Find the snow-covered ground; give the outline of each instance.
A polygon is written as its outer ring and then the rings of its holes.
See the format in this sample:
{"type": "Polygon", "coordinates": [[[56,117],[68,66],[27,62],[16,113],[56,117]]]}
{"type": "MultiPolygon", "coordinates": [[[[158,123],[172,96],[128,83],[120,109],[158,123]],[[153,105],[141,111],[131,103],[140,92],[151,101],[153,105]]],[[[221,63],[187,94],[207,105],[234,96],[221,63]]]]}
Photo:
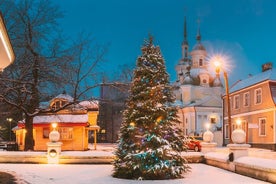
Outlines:
{"type": "Polygon", "coordinates": [[[223,184],[257,184],[268,183],[240,175],[224,170],[214,167],[202,164],[189,164],[192,168],[192,172],[185,174],[185,178],[181,179],[169,180],[140,181],[120,179],[114,178],[111,176],[113,167],[112,165],[62,165],[40,164],[0,164],[0,170],[10,173],[16,176],[18,183],[23,184],[35,184],[39,183],[44,184],[52,184],[89,184],[93,183],[98,184],[105,184],[109,183],[116,184],[154,183],[159,184],[164,183],[177,184],[181,184],[185,183],[190,184],[212,184],[224,181],[223,184]]]}
{"type": "MultiPolygon", "coordinates": [[[[139,181],[118,179],[111,176],[113,167],[112,165],[81,165],[59,164],[56,165],[52,164],[8,164],[0,164],[0,171],[7,172],[15,175],[18,180],[18,183],[22,184],[53,183],[79,184],[93,183],[97,184],[106,183],[122,184],[145,183],[168,183],[168,181],[139,181]]],[[[230,184],[234,183],[237,184],[241,183],[256,184],[267,183],[262,181],[254,179],[221,169],[203,164],[189,164],[192,168],[191,172],[185,175],[183,179],[170,180],[169,183],[174,184],[178,183],[199,184],[217,183],[223,180],[223,184],[230,184]]],[[[273,169],[275,166],[275,160],[276,156],[275,152],[271,152],[270,150],[254,149],[250,149],[249,153],[249,157],[242,161],[244,162],[255,163],[261,164],[266,161],[265,165],[267,166],[272,164],[273,169]],[[269,156],[271,160],[265,160],[257,161],[256,157],[265,158],[269,156]]],[[[61,155],[82,156],[112,156],[115,145],[113,144],[98,144],[97,150],[93,150],[93,145],[91,145],[91,150],[87,151],[62,151],[61,155]]],[[[11,155],[31,155],[38,156],[45,155],[47,152],[34,152],[12,151],[0,151],[0,156],[11,155]]],[[[216,153],[212,153],[211,156],[218,158],[227,156],[228,148],[217,148],[216,153]]],[[[195,152],[182,153],[186,155],[200,155],[203,153],[195,152]]]]}

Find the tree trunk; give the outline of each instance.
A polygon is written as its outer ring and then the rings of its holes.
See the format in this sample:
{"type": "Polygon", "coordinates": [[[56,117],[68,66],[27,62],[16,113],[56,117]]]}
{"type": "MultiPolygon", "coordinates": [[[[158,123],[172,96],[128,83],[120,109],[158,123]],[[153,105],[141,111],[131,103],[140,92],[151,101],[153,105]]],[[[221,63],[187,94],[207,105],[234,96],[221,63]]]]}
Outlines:
{"type": "Polygon", "coordinates": [[[25,121],[25,127],[26,131],[25,140],[25,144],[24,151],[34,150],[34,146],[33,131],[33,117],[31,117],[27,115],[26,114],[25,121]]]}

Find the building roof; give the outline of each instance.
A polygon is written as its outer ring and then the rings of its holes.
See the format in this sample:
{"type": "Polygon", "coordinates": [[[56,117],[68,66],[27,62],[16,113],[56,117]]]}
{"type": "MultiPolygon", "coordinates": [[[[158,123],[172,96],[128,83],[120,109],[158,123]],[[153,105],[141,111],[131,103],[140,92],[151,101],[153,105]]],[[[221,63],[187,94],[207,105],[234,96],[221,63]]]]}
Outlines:
{"type": "Polygon", "coordinates": [[[250,77],[246,79],[242,80],[239,81],[232,86],[229,91],[231,93],[238,91],[247,87],[249,87],[262,82],[268,80],[275,80],[276,82],[276,70],[271,69],[266,71],[265,71],[258,74],[250,77]]]}
{"type": "Polygon", "coordinates": [[[202,107],[220,107],[221,109],[222,105],[221,98],[217,96],[213,95],[209,95],[211,96],[206,96],[203,98],[194,102],[194,103],[189,104],[188,106],[193,106],[197,107],[195,106],[202,107]]]}
{"type": "Polygon", "coordinates": [[[69,102],[73,102],[74,99],[72,99],[74,98],[69,95],[65,93],[61,93],[63,94],[60,94],[52,99],[52,100],[59,99],[63,99],[68,101],[69,102]]]}
{"type": "MultiPolygon", "coordinates": [[[[35,124],[52,123],[77,123],[75,124],[82,123],[87,123],[88,121],[88,115],[86,114],[63,114],[59,115],[49,115],[35,116],[33,120],[34,125],[35,124]]],[[[25,120],[24,120],[19,123],[25,123],[25,120]]]]}
{"type": "Polygon", "coordinates": [[[98,110],[99,108],[99,102],[95,100],[90,100],[92,101],[83,101],[78,104],[88,109],[93,109],[98,110]]]}

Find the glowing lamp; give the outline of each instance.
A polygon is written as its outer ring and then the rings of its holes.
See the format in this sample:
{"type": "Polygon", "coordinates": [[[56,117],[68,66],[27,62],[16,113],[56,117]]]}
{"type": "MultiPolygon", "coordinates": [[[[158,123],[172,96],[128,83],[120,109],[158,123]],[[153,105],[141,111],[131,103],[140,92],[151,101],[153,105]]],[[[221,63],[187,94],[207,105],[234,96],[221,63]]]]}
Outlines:
{"type": "Polygon", "coordinates": [[[57,123],[52,123],[52,128],[55,129],[56,129],[57,125],[57,123]]]}
{"type": "Polygon", "coordinates": [[[52,158],[56,157],[57,155],[57,151],[55,149],[51,149],[49,152],[49,156],[52,158]]]}

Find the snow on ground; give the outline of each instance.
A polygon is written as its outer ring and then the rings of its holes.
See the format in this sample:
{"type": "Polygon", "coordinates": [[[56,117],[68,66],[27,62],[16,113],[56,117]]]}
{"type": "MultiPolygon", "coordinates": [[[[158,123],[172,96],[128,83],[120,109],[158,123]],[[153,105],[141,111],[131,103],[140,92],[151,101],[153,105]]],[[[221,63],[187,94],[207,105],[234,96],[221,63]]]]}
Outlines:
{"type": "Polygon", "coordinates": [[[246,183],[251,184],[260,184],[267,183],[262,181],[254,179],[240,175],[224,170],[214,167],[202,164],[190,164],[192,171],[187,174],[185,174],[185,178],[181,179],[167,180],[142,181],[132,180],[119,179],[111,177],[113,166],[111,165],[68,165],[34,164],[0,164],[1,171],[9,172],[17,177],[18,183],[23,184],[35,184],[39,183],[56,184],[78,184],[76,183],[85,184],[89,184],[93,183],[98,184],[105,184],[109,183],[116,184],[137,184],[135,183],[144,184],[154,183],[157,184],[164,184],[169,182],[171,184],[181,184],[185,183],[192,184],[201,184],[199,183],[210,184],[216,183],[223,180],[223,184],[242,184],[246,183]]]}
{"type": "MultiPolygon", "coordinates": [[[[169,180],[163,181],[141,181],[127,180],[114,178],[111,176],[113,167],[112,165],[80,165],[60,164],[56,165],[48,164],[4,164],[0,164],[0,171],[11,173],[17,177],[20,184],[35,184],[39,183],[68,184],[84,184],[88,183],[103,184],[109,183],[116,184],[154,183],[158,184],[163,183],[168,183],[169,180]]],[[[181,179],[171,180],[169,182],[171,184],[185,183],[192,184],[198,184],[202,183],[206,184],[211,183],[216,183],[223,180],[223,184],[242,184],[246,183],[251,184],[261,184],[265,182],[240,175],[218,168],[202,164],[188,164],[192,167],[192,172],[185,174],[185,178],[181,179]]],[[[256,162],[263,165],[275,167],[275,163],[276,153],[268,150],[256,149],[249,149],[249,158],[240,158],[239,162],[256,164],[256,162]],[[269,157],[266,155],[270,155],[268,160],[264,159],[259,159],[260,157],[264,158],[269,157]]],[[[60,155],[83,156],[112,156],[115,145],[113,144],[99,144],[96,151],[92,144],[89,151],[62,151],[60,155]]],[[[13,151],[0,151],[0,156],[9,155],[46,155],[46,152],[35,152],[13,151]]],[[[228,156],[228,149],[224,148],[218,148],[215,153],[210,153],[210,155],[219,159],[226,160],[225,155],[228,156]]],[[[202,153],[196,152],[187,152],[182,154],[187,156],[191,155],[202,155],[202,153]]]]}

